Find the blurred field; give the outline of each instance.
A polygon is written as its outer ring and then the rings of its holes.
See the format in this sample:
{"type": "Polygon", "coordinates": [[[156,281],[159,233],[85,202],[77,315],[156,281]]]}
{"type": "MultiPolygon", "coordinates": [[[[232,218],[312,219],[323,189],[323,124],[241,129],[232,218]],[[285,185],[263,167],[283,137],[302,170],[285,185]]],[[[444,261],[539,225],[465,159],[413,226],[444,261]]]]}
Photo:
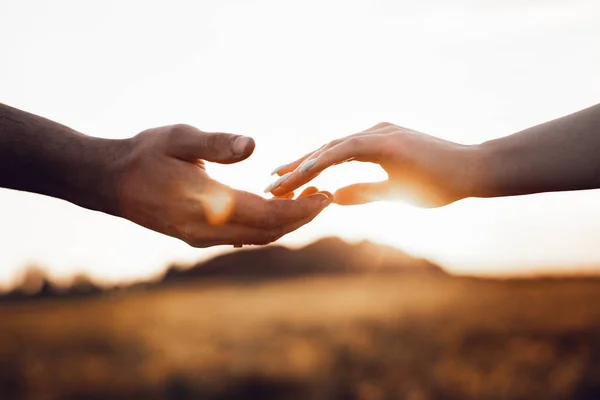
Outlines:
{"type": "Polygon", "coordinates": [[[198,283],[94,298],[4,303],[0,307],[0,399],[370,399],[600,399],[600,280],[494,282],[463,279],[408,278],[401,276],[350,276],[301,279],[255,284],[198,283]]]}

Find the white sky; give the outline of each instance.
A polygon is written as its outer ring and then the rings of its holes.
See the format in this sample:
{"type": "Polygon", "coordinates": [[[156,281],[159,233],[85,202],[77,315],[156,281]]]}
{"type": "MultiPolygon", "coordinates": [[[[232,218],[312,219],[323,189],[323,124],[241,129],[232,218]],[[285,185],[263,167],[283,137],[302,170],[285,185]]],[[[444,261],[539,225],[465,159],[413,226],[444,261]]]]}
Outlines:
{"type": "MultiPolygon", "coordinates": [[[[476,143],[504,135],[600,102],[600,2],[590,1],[316,1],[61,1],[0,0],[0,102],[54,119],[87,134],[112,138],[129,137],[148,127],[184,122],[206,130],[233,132],[253,136],[259,145],[252,159],[236,166],[209,166],[213,176],[230,185],[261,193],[273,168],[337,137],[360,131],[382,121],[393,122],[461,143],[476,143]]],[[[488,200],[468,200],[438,210],[423,210],[392,203],[345,208],[332,206],[314,222],[282,240],[283,244],[300,245],[333,233],[351,240],[366,238],[396,245],[410,252],[433,259],[458,272],[495,273],[524,272],[577,265],[600,268],[600,192],[592,191],[488,200]]],[[[142,277],[158,272],[172,260],[198,260],[229,248],[197,249],[116,218],[84,210],[58,200],[0,189],[0,285],[10,285],[28,263],[43,263],[58,279],[82,270],[105,282],[142,277]]],[[[351,182],[381,179],[385,174],[375,165],[351,164],[328,171],[316,180],[322,189],[333,190],[351,182]]]]}

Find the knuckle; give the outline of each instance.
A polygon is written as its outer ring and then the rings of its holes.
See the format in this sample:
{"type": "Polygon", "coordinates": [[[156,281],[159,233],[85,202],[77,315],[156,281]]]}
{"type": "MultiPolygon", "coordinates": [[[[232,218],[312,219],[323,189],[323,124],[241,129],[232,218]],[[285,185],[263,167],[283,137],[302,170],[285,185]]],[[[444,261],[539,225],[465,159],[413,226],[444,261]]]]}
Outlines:
{"type": "Polygon", "coordinates": [[[386,138],[386,144],[390,146],[390,147],[394,147],[399,145],[403,145],[407,143],[410,139],[408,135],[403,132],[395,132],[389,134],[385,136],[386,138]]]}
{"type": "Polygon", "coordinates": [[[205,147],[210,149],[214,149],[218,148],[218,142],[219,136],[215,134],[204,134],[203,136],[203,140],[205,147]]]}
{"type": "Polygon", "coordinates": [[[352,147],[360,147],[365,144],[365,137],[361,136],[356,136],[349,139],[348,138],[347,144],[352,147]]]}
{"type": "Polygon", "coordinates": [[[393,124],[389,122],[380,122],[372,127],[371,129],[385,128],[388,127],[393,126],[393,124]]]}
{"type": "Polygon", "coordinates": [[[189,133],[192,126],[185,124],[176,124],[168,127],[165,131],[166,133],[165,138],[168,142],[177,144],[182,142],[189,133]]]}
{"type": "Polygon", "coordinates": [[[181,124],[175,124],[170,126],[170,128],[168,132],[170,136],[179,137],[183,135],[191,129],[193,128],[189,125],[179,123],[181,124]]]}
{"type": "Polygon", "coordinates": [[[378,141],[378,147],[377,149],[382,158],[389,158],[393,156],[397,151],[398,147],[402,145],[402,135],[397,134],[393,133],[394,134],[385,135],[382,140],[378,141]]]}
{"type": "Polygon", "coordinates": [[[342,142],[344,140],[342,139],[334,139],[325,146],[325,148],[330,148],[342,142]]]}
{"type": "Polygon", "coordinates": [[[340,139],[335,139],[326,144],[322,146],[316,151],[311,155],[311,159],[315,154],[319,154],[322,153],[327,150],[335,146],[340,143],[341,143],[346,139],[344,138],[338,138],[340,139]]]}

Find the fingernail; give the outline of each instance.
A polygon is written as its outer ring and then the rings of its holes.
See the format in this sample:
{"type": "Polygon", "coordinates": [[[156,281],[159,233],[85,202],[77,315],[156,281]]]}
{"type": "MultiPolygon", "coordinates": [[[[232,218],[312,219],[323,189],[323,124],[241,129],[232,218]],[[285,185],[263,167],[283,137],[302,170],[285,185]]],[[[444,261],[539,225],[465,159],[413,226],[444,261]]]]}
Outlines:
{"type": "Polygon", "coordinates": [[[232,149],[234,154],[236,155],[240,155],[245,154],[246,150],[247,147],[252,139],[248,137],[243,136],[239,136],[234,140],[232,149]]]}
{"type": "Polygon", "coordinates": [[[327,196],[330,201],[333,201],[334,199],[334,195],[331,193],[327,191],[320,191],[319,193],[324,195],[327,196]]]}
{"type": "Polygon", "coordinates": [[[284,164],[274,169],[271,173],[271,175],[275,175],[276,174],[280,171],[288,166],[290,164],[284,164]]]}
{"type": "Polygon", "coordinates": [[[325,206],[332,202],[331,200],[325,193],[321,192],[320,192],[310,196],[315,196],[315,198],[320,197],[319,201],[322,206],[325,206]]]}
{"type": "Polygon", "coordinates": [[[331,203],[331,198],[324,194],[323,193],[324,199],[321,200],[321,204],[323,205],[327,205],[331,203]]]}
{"type": "Polygon", "coordinates": [[[299,172],[303,173],[315,165],[318,160],[318,158],[316,158],[303,163],[302,166],[300,168],[299,172]]]}
{"type": "Polygon", "coordinates": [[[265,188],[264,192],[267,193],[271,192],[277,188],[293,174],[289,172],[279,178],[274,182],[269,185],[265,188]]]}

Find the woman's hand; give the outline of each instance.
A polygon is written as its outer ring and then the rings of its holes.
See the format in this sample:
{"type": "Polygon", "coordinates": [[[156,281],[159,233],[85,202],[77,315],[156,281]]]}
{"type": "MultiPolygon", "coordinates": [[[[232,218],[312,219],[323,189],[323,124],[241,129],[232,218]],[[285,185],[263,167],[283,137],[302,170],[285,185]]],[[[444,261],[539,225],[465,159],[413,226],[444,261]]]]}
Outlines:
{"type": "Polygon", "coordinates": [[[343,205],[360,204],[383,199],[401,199],[421,206],[430,207],[442,206],[472,195],[476,184],[477,166],[480,157],[476,147],[461,145],[388,123],[380,123],[365,131],[341,139],[335,140],[289,164],[278,168],[273,172],[282,176],[265,190],[277,196],[283,196],[313,179],[328,167],[348,161],[359,161],[377,163],[387,171],[389,179],[383,182],[354,184],[340,189],[334,194],[334,202],[343,205]]]}

